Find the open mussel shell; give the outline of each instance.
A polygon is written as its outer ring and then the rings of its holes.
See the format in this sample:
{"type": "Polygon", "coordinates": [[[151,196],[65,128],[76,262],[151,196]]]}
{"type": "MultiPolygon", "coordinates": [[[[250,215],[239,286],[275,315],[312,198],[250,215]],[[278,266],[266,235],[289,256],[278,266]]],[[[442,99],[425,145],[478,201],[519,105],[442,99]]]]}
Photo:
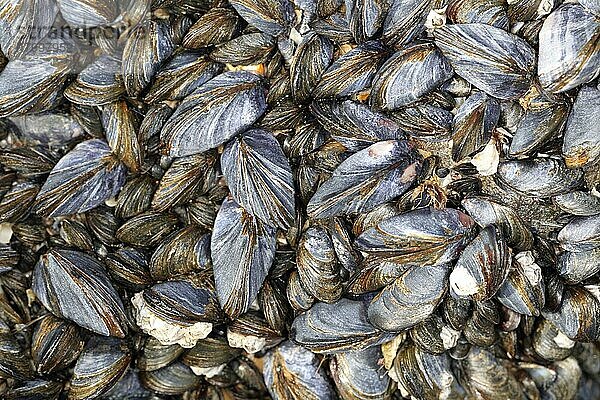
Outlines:
{"type": "Polygon", "coordinates": [[[137,367],[143,371],[154,371],[164,367],[170,364],[177,359],[184,353],[185,349],[177,344],[169,345],[165,345],[153,337],[148,337],[144,343],[142,350],[137,359],[137,367]]]}
{"type": "Polygon", "coordinates": [[[364,231],[356,240],[357,247],[362,251],[368,253],[370,257],[401,263],[426,263],[443,264],[456,259],[463,248],[474,235],[475,223],[469,216],[455,209],[440,209],[426,208],[412,211],[385,219],[375,226],[364,231]]]}
{"type": "Polygon", "coordinates": [[[489,141],[495,128],[500,116],[500,103],[495,99],[481,92],[476,92],[468,97],[465,101],[459,108],[453,122],[453,135],[452,156],[454,161],[459,161],[482,150],[489,141]]]}
{"type": "Polygon", "coordinates": [[[543,359],[549,361],[555,361],[562,360],[570,356],[576,343],[559,330],[553,323],[543,318],[533,333],[532,342],[532,347],[536,354],[543,359]]]}
{"type": "Polygon", "coordinates": [[[336,169],[331,177],[320,186],[307,205],[307,214],[313,218],[322,218],[368,211],[385,202],[406,192],[420,174],[421,166],[421,156],[414,151],[413,146],[406,141],[390,140],[376,143],[354,154],[341,163],[336,169]]]}
{"type": "Polygon", "coordinates": [[[438,266],[415,266],[411,268],[376,295],[369,305],[368,310],[368,320],[375,326],[386,331],[400,331],[411,327],[424,320],[431,315],[443,297],[447,289],[448,265],[438,266]]]}
{"type": "Polygon", "coordinates": [[[499,229],[491,225],[482,230],[463,250],[454,267],[449,277],[451,293],[457,297],[466,298],[476,301],[481,301],[489,299],[495,294],[508,275],[511,262],[511,252],[499,229]]]}
{"type": "Polygon", "coordinates": [[[564,291],[561,305],[555,312],[543,311],[542,315],[557,326],[559,330],[569,338],[574,340],[586,342],[599,340],[600,336],[600,300],[596,297],[597,287],[594,287],[590,290],[584,287],[576,286],[568,286],[564,291]]]}
{"type": "Polygon", "coordinates": [[[190,368],[181,362],[176,362],[163,368],[153,371],[140,371],[140,379],[143,386],[158,393],[166,395],[179,395],[194,388],[200,384],[200,377],[194,374],[190,368]]]}
{"type": "Polygon", "coordinates": [[[229,324],[227,331],[227,340],[230,346],[234,348],[243,348],[247,353],[252,354],[260,352],[261,350],[270,348],[278,344],[283,340],[279,333],[273,329],[265,319],[257,313],[249,312],[239,317],[229,324]]]}
{"type": "Polygon", "coordinates": [[[117,194],[124,181],[125,169],[111,151],[106,142],[98,139],[92,139],[79,144],[59,160],[50,173],[48,178],[42,187],[37,197],[35,206],[38,213],[50,216],[65,215],[84,212],[96,207],[117,194]]]}
{"type": "Polygon", "coordinates": [[[49,315],[43,318],[35,329],[32,338],[31,354],[37,372],[41,374],[45,374],[66,368],[76,359],[83,348],[84,343],[80,334],[77,326],[66,321],[61,320],[53,316],[49,315]]]}
{"type": "Polygon", "coordinates": [[[331,374],[342,399],[346,400],[355,399],[367,400],[372,399],[389,399],[394,391],[395,386],[385,371],[380,368],[379,361],[382,356],[381,348],[373,347],[359,351],[352,351],[336,354],[332,359],[330,363],[330,368],[331,374]]]}
{"type": "Polygon", "coordinates": [[[300,282],[307,292],[320,301],[332,303],[340,299],[342,291],[342,283],[340,275],[340,267],[334,249],[333,243],[326,230],[318,226],[316,227],[311,227],[304,232],[298,246],[297,261],[298,271],[300,278],[300,282]]]}
{"type": "MultiPolygon", "coordinates": [[[[599,114],[600,104],[600,89],[592,86],[584,86],[580,90],[574,103],[572,111],[567,121],[562,150],[563,156],[568,167],[586,167],[594,164],[600,155],[600,131],[597,122],[600,118],[599,114]]],[[[596,51],[600,54],[600,49],[596,51]]]]}
{"type": "Polygon", "coordinates": [[[313,92],[313,96],[317,99],[331,97],[344,97],[359,93],[369,87],[377,71],[388,56],[388,51],[380,41],[368,41],[358,46],[344,54],[332,63],[322,75],[318,85],[313,92]]]}
{"type": "Polygon", "coordinates": [[[537,265],[529,252],[526,253],[519,253],[516,257],[517,261],[512,266],[507,278],[499,289],[496,297],[503,305],[520,314],[538,316],[545,303],[545,291],[541,268],[537,265]]]}
{"type": "Polygon", "coordinates": [[[298,399],[307,399],[326,400],[335,396],[333,387],[322,368],[319,368],[320,362],[316,355],[303,347],[294,344],[290,341],[286,341],[265,355],[263,370],[264,379],[270,394],[275,400],[298,399]]]}
{"type": "Polygon", "coordinates": [[[592,193],[584,191],[575,191],[563,194],[553,197],[553,203],[563,211],[578,216],[590,216],[600,214],[600,196],[597,196],[592,193]]]}
{"type": "Polygon", "coordinates": [[[131,300],[135,310],[136,323],[143,331],[159,340],[162,344],[169,345],[176,343],[186,348],[192,348],[198,340],[207,337],[211,331],[214,323],[221,319],[214,291],[204,283],[202,288],[189,281],[180,280],[160,283],[156,284],[150,288],[135,294],[131,300]]]}
{"type": "Polygon", "coordinates": [[[297,316],[292,325],[291,332],[291,339],[314,352],[323,353],[336,353],[351,350],[361,350],[391,339],[391,335],[376,328],[367,320],[367,304],[362,301],[356,301],[343,298],[335,303],[330,304],[324,303],[316,303],[307,311],[297,316]]]}
{"type": "Polygon", "coordinates": [[[509,245],[520,250],[529,250],[533,244],[533,236],[530,230],[521,219],[515,210],[494,200],[481,197],[470,197],[461,201],[461,204],[470,216],[474,219],[477,224],[483,228],[489,225],[494,225],[500,228],[509,245]]]}
{"type": "Polygon", "coordinates": [[[452,372],[449,355],[445,354],[437,355],[423,351],[413,343],[408,342],[401,345],[394,360],[390,373],[391,378],[398,382],[398,386],[401,392],[419,399],[437,399],[447,397],[452,391],[452,386],[456,379],[452,372]]]}
{"type": "Polygon", "coordinates": [[[56,315],[68,319],[85,328],[102,335],[124,337],[127,332],[127,320],[121,299],[113,286],[105,269],[96,259],[84,253],[70,250],[54,249],[42,256],[34,269],[32,281],[32,288],[40,302],[49,310],[56,315]]]}
{"type": "Polygon", "coordinates": [[[499,28],[479,23],[447,25],[435,30],[435,42],[450,63],[457,74],[479,89],[492,96],[503,100],[519,98],[525,94],[529,89],[535,62],[535,51],[522,39],[499,28]]]}
{"type": "Polygon", "coordinates": [[[208,268],[210,265],[210,236],[200,228],[194,225],[191,225],[171,235],[157,247],[150,260],[149,268],[152,275],[156,280],[164,280],[208,268]]]}
{"type": "Polygon", "coordinates": [[[539,55],[537,71],[540,83],[544,89],[554,93],[567,91],[578,86],[589,82],[598,76],[598,68],[600,64],[600,52],[596,43],[599,29],[597,18],[579,3],[567,3],[554,10],[545,20],[539,34],[539,55]]]}
{"type": "Polygon", "coordinates": [[[371,102],[377,108],[388,110],[393,110],[414,103],[452,77],[453,71],[448,62],[436,48],[433,44],[417,44],[405,48],[391,56],[381,67],[374,78],[371,93],[371,102]]]}
{"type": "Polygon", "coordinates": [[[69,397],[75,399],[87,399],[96,398],[107,391],[118,382],[128,368],[131,359],[131,355],[125,343],[118,339],[114,338],[106,338],[94,337],[88,341],[85,348],[79,357],[76,363],[73,371],[73,375],[69,383],[69,397]]]}
{"type": "Polygon", "coordinates": [[[195,374],[210,377],[218,374],[222,371],[226,364],[235,358],[241,353],[240,349],[230,347],[226,340],[218,338],[207,338],[198,341],[195,346],[185,353],[182,359],[183,362],[190,367],[195,374]]]}
{"type": "Polygon", "coordinates": [[[576,169],[568,169],[563,160],[552,158],[535,158],[524,160],[516,160],[500,162],[497,175],[498,180],[511,188],[528,196],[535,196],[543,198],[551,197],[557,195],[576,189],[582,185],[583,181],[583,171],[576,169]]]}

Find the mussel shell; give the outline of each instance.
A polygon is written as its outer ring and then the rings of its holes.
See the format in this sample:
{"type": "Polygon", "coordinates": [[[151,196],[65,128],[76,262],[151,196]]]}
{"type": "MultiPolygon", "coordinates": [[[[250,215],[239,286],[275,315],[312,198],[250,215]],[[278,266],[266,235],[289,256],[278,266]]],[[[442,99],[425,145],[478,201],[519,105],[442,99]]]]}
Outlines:
{"type": "Polygon", "coordinates": [[[584,251],[566,251],[559,256],[557,270],[566,283],[573,284],[581,282],[593,276],[600,271],[600,247],[584,251]]]}
{"type": "Polygon", "coordinates": [[[494,97],[504,100],[517,98],[523,95],[528,91],[535,62],[535,51],[523,40],[501,29],[486,24],[475,23],[471,24],[461,24],[447,25],[435,31],[435,42],[454,69],[456,73],[481,90],[494,97]]]}
{"type": "Polygon", "coordinates": [[[309,33],[303,37],[302,41],[299,45],[293,58],[290,67],[290,74],[292,93],[295,99],[301,102],[308,99],[330,63],[333,56],[333,45],[329,39],[313,33],[309,33]]]}
{"type": "Polygon", "coordinates": [[[582,287],[574,286],[567,287],[563,294],[562,302],[558,310],[553,312],[547,311],[542,312],[543,316],[558,327],[562,333],[573,340],[585,342],[598,340],[600,337],[600,300],[591,292],[582,287]]]}
{"type": "MultiPolygon", "coordinates": [[[[597,110],[600,109],[600,89],[589,86],[583,86],[579,92],[573,106],[573,109],[567,121],[562,150],[563,156],[568,167],[572,168],[589,166],[594,164],[600,155],[600,129],[596,122],[600,117],[597,110]]],[[[596,51],[600,54],[600,48],[596,51]]]]}
{"type": "Polygon", "coordinates": [[[581,5],[577,3],[568,3],[559,7],[546,18],[539,34],[539,54],[537,71],[540,83],[546,90],[553,92],[564,92],[580,85],[591,81],[598,76],[598,68],[600,64],[600,53],[597,43],[597,38],[600,31],[596,16],[589,12],[581,5]]]}
{"type": "Polygon", "coordinates": [[[326,230],[320,227],[310,227],[304,232],[298,245],[297,260],[298,271],[301,284],[308,293],[320,301],[331,303],[337,301],[341,297],[342,291],[342,283],[340,275],[340,267],[334,250],[333,243],[326,230]]]}
{"type": "Polygon", "coordinates": [[[563,211],[578,216],[590,216],[600,214],[600,197],[588,192],[582,191],[574,191],[572,192],[563,194],[553,197],[553,202],[563,211]]]}
{"type": "Polygon", "coordinates": [[[329,97],[343,97],[358,93],[369,87],[376,72],[388,56],[388,50],[378,41],[368,41],[345,53],[332,63],[322,75],[318,85],[313,92],[313,96],[318,99],[329,97]]]}
{"type": "Polygon", "coordinates": [[[374,78],[371,93],[371,103],[377,108],[388,110],[393,110],[414,103],[452,77],[453,71],[447,60],[442,55],[432,44],[416,44],[404,48],[390,57],[381,67],[374,78]]]}
{"type": "Polygon", "coordinates": [[[576,343],[567,337],[551,322],[543,318],[533,333],[532,342],[532,347],[537,355],[543,359],[549,361],[555,361],[562,360],[570,356],[576,343]]]}
{"type": "Polygon", "coordinates": [[[536,159],[519,160],[499,162],[497,178],[509,187],[528,196],[535,196],[545,198],[561,194],[578,188],[582,184],[583,178],[583,171],[576,169],[568,169],[562,160],[551,158],[534,158],[536,159]]]}
{"type": "Polygon", "coordinates": [[[508,275],[511,262],[511,252],[499,229],[491,225],[482,230],[463,250],[449,278],[449,283],[452,294],[458,297],[467,298],[476,301],[481,301],[489,299],[494,296],[508,275]]]}
{"type": "Polygon", "coordinates": [[[39,301],[48,309],[56,315],[70,320],[85,328],[102,335],[124,337],[127,332],[127,320],[121,299],[113,286],[105,269],[96,259],[84,253],[69,250],[55,249],[42,256],[34,269],[32,281],[32,287],[39,301]]]}
{"type": "Polygon", "coordinates": [[[240,349],[234,348],[229,345],[226,340],[222,339],[207,338],[198,341],[195,346],[185,353],[182,359],[182,361],[192,369],[195,373],[200,372],[204,372],[204,375],[207,375],[208,369],[220,367],[222,365],[226,364],[235,358],[241,353],[240,349]]]}
{"type": "Polygon", "coordinates": [[[63,384],[54,381],[38,379],[27,381],[17,387],[11,388],[5,395],[6,400],[55,400],[59,398],[59,396],[63,389],[63,384]]]}
{"type": "Polygon", "coordinates": [[[115,338],[93,338],[88,341],[84,350],[79,357],[76,363],[73,371],[73,375],[69,383],[69,397],[75,399],[87,399],[97,397],[109,390],[119,381],[126,371],[129,365],[131,359],[131,355],[124,342],[115,338]]]}
{"type": "Polygon", "coordinates": [[[413,326],[429,317],[442,299],[446,292],[447,286],[448,266],[443,264],[438,266],[414,266],[375,296],[368,308],[368,320],[378,328],[389,331],[400,331],[413,326]]]}
{"type": "Polygon", "coordinates": [[[392,336],[376,328],[367,319],[367,305],[362,301],[355,301],[343,298],[335,303],[330,304],[324,303],[316,303],[307,311],[297,316],[292,325],[290,336],[293,341],[316,353],[334,353],[352,350],[361,350],[386,341],[392,336]]]}
{"type": "Polygon", "coordinates": [[[510,246],[522,250],[529,250],[533,244],[533,236],[529,229],[513,209],[494,200],[481,197],[470,197],[460,202],[470,216],[475,220],[479,226],[484,227],[493,224],[501,229],[510,246]]]}
{"type": "Polygon", "coordinates": [[[179,395],[198,386],[200,382],[200,378],[192,372],[190,368],[181,362],[176,362],[155,371],[140,371],[140,378],[143,385],[147,388],[158,393],[166,395],[179,395]]]}
{"type": "Polygon", "coordinates": [[[498,0],[487,0],[483,1],[471,0],[452,0],[448,6],[446,12],[451,21],[456,24],[469,23],[481,23],[490,25],[505,30],[509,30],[509,21],[506,4],[498,0]]]}
{"type": "Polygon", "coordinates": [[[534,264],[524,266],[517,261],[513,266],[507,278],[498,291],[497,298],[501,303],[510,309],[521,314],[538,316],[545,303],[544,284],[540,267],[534,264]]]}
{"type": "Polygon", "coordinates": [[[210,236],[197,226],[190,225],[167,238],[157,247],[150,260],[150,271],[153,277],[157,280],[166,280],[179,275],[183,275],[206,268],[210,266],[210,236]]]}
{"type": "Polygon", "coordinates": [[[117,101],[125,92],[125,88],[121,71],[121,60],[109,55],[101,55],[95,62],[90,64],[82,71],[77,76],[76,80],[70,84],[64,92],[64,96],[73,103],[89,106],[98,106],[108,104],[117,101]]]}
{"type": "Polygon", "coordinates": [[[125,86],[128,94],[134,97],[138,96],[148,85],[158,71],[162,63],[170,56],[173,51],[175,46],[171,30],[166,21],[162,20],[147,20],[135,27],[130,34],[123,50],[122,63],[122,73],[125,86]]]}
{"type": "Polygon", "coordinates": [[[558,232],[558,240],[563,249],[576,252],[592,250],[600,247],[600,215],[593,215],[595,216],[583,217],[575,217],[558,232]]]}
{"type": "Polygon", "coordinates": [[[383,356],[381,351],[377,346],[363,350],[335,354],[330,363],[330,368],[331,374],[342,399],[346,400],[355,399],[365,400],[374,399],[389,399],[395,387],[387,374],[381,368],[379,364],[379,359],[383,356]]]}
{"type": "Polygon", "coordinates": [[[26,352],[21,347],[12,334],[0,334],[0,376],[4,379],[11,378],[19,380],[24,380],[33,376],[34,372],[31,360],[26,352]]]}
{"type": "Polygon", "coordinates": [[[48,315],[41,320],[35,330],[32,337],[31,354],[37,372],[41,374],[46,374],[58,370],[64,369],[76,359],[83,348],[84,343],[76,325],[70,323],[48,315]]]}
{"type": "Polygon", "coordinates": [[[158,244],[172,232],[176,229],[178,221],[177,217],[173,214],[154,212],[150,211],[145,213],[140,214],[130,219],[119,227],[116,233],[116,238],[125,243],[131,244],[135,246],[146,247],[154,246],[158,244]]]}
{"type": "Polygon", "coordinates": [[[476,92],[468,97],[465,101],[459,108],[453,122],[453,139],[452,156],[454,161],[459,161],[482,150],[489,141],[495,128],[500,116],[500,103],[495,99],[481,92],[476,92]]]}
{"type": "Polygon", "coordinates": [[[520,157],[532,154],[548,141],[559,134],[564,127],[569,110],[568,104],[562,101],[548,101],[544,95],[540,95],[530,101],[526,110],[525,114],[518,124],[517,129],[510,144],[509,155],[513,157],[520,157]]]}
{"type": "Polygon", "coordinates": [[[401,46],[408,44],[425,30],[425,24],[429,12],[433,7],[432,1],[424,0],[412,0],[408,1],[400,0],[394,0],[390,2],[390,6],[383,25],[382,36],[387,44],[401,46]]]}
{"type": "Polygon", "coordinates": [[[265,355],[263,371],[264,379],[270,394],[275,400],[298,399],[306,399],[325,400],[335,397],[334,390],[323,369],[318,368],[320,362],[316,355],[303,347],[294,344],[290,341],[286,341],[265,355]]]}
{"type": "Polygon", "coordinates": [[[459,253],[473,236],[475,223],[469,216],[455,209],[431,209],[419,209],[388,218],[380,222],[374,227],[368,229],[356,239],[356,244],[359,249],[370,254],[374,257],[400,263],[425,263],[444,264],[457,258],[459,253]]]}
{"type": "Polygon", "coordinates": [[[190,48],[197,49],[213,45],[217,45],[232,39],[240,24],[239,18],[235,11],[228,8],[220,8],[216,7],[209,10],[198,19],[195,24],[191,26],[183,39],[182,44],[185,48],[190,48]]]}

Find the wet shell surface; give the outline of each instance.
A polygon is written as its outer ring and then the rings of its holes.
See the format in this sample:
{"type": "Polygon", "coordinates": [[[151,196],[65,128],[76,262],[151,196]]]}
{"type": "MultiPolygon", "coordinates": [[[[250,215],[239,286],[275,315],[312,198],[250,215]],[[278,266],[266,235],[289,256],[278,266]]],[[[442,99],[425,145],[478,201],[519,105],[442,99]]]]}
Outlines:
{"type": "Polygon", "coordinates": [[[589,0],[0,0],[0,399],[208,400],[587,400],[600,398],[600,1],[589,0]]]}

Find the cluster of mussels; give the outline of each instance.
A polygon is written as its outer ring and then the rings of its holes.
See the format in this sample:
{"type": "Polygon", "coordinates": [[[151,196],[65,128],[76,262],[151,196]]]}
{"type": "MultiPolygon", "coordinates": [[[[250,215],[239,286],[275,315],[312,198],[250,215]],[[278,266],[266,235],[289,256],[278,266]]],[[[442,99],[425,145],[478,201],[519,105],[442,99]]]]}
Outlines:
{"type": "Polygon", "coordinates": [[[7,399],[368,399],[592,400],[600,396],[600,0],[211,0],[0,0],[0,325],[0,397],[7,399]]]}

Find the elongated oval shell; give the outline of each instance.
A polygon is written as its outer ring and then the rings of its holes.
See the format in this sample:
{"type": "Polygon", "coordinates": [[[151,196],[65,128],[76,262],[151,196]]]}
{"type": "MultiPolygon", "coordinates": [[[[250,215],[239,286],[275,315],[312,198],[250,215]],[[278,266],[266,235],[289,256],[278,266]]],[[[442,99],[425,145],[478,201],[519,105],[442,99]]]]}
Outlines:
{"type": "Polygon", "coordinates": [[[163,126],[161,134],[161,138],[167,145],[170,155],[180,157],[206,151],[223,143],[244,130],[256,121],[266,109],[265,95],[258,76],[248,72],[227,72],[219,75],[198,88],[190,95],[184,99],[175,112],[163,126]]]}
{"type": "Polygon", "coordinates": [[[600,128],[597,122],[600,118],[599,112],[600,106],[600,89],[590,86],[586,86],[581,88],[574,103],[572,111],[567,121],[562,150],[566,165],[571,168],[584,167],[591,165],[600,157],[600,128]]]}
{"type": "Polygon", "coordinates": [[[447,289],[448,265],[438,266],[414,266],[375,296],[368,307],[368,319],[376,327],[389,331],[399,331],[409,328],[426,319],[434,310],[442,299],[447,289]]]}
{"type": "Polygon", "coordinates": [[[525,94],[529,88],[535,62],[535,52],[525,41],[501,29],[486,24],[458,24],[447,25],[435,31],[435,42],[454,69],[456,73],[481,90],[494,97],[504,100],[517,98],[525,94]]]}
{"type": "Polygon", "coordinates": [[[329,180],[323,183],[311,199],[307,207],[307,212],[310,217],[317,218],[325,218],[340,215],[369,211],[378,205],[404,193],[413,184],[420,172],[421,165],[420,156],[414,152],[413,148],[407,141],[385,141],[376,143],[361,151],[351,156],[339,165],[329,180]]]}
{"type": "Polygon", "coordinates": [[[600,58],[600,50],[597,39],[600,32],[600,27],[595,16],[578,3],[567,3],[558,8],[546,18],[539,34],[539,46],[538,75],[540,83],[545,89],[554,92],[563,92],[585,83],[592,81],[599,74],[600,58]]]}
{"type": "Polygon", "coordinates": [[[34,270],[32,281],[32,288],[40,302],[55,315],[68,319],[87,329],[102,335],[124,337],[127,332],[127,320],[121,300],[113,286],[103,266],[90,256],[84,253],[68,250],[52,250],[41,257],[34,270]]]}
{"type": "Polygon", "coordinates": [[[264,224],[232,200],[226,199],[218,212],[211,240],[211,250],[217,295],[221,306],[228,315],[234,318],[247,311],[255,299],[272,264],[275,253],[275,228],[264,224]]]}
{"type": "Polygon", "coordinates": [[[387,110],[393,110],[408,105],[417,101],[447,80],[451,78],[453,74],[452,68],[438,50],[431,44],[417,44],[412,46],[406,47],[393,55],[386,61],[378,71],[373,81],[371,92],[372,103],[375,107],[387,110]]]}

